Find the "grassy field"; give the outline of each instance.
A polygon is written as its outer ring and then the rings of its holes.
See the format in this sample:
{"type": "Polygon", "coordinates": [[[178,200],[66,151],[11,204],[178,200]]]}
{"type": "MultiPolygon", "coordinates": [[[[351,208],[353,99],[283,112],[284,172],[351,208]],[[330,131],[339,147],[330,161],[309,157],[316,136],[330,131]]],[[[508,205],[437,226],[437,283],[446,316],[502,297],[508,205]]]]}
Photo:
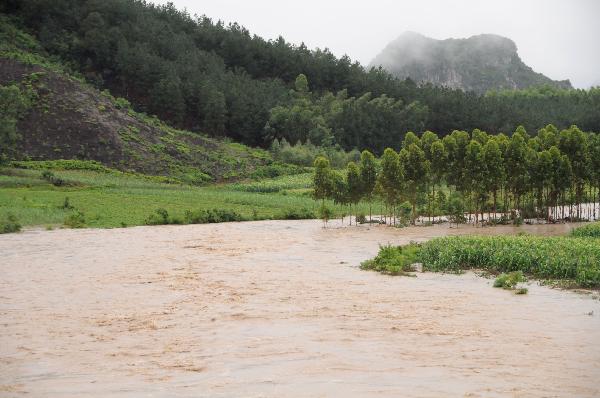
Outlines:
{"type": "Polygon", "coordinates": [[[591,234],[585,234],[599,225],[591,224],[575,231],[574,236],[554,237],[528,236],[461,236],[437,238],[419,245],[414,244],[403,247],[383,246],[376,257],[363,263],[362,268],[395,275],[410,271],[412,263],[421,262],[424,270],[436,272],[456,272],[468,269],[485,270],[495,274],[520,272],[539,279],[566,282],[567,286],[589,287],[596,288],[600,287],[600,241],[591,234]]]}
{"type": "MultiPolygon", "coordinates": [[[[194,211],[214,209],[232,211],[239,214],[245,219],[278,219],[293,218],[293,212],[311,213],[318,217],[319,204],[311,198],[311,174],[307,173],[254,181],[204,186],[193,186],[169,183],[158,177],[129,174],[91,164],[80,168],[67,170],[54,163],[50,171],[31,162],[28,169],[14,168],[0,169],[0,220],[11,214],[24,226],[62,226],[68,217],[79,212],[83,213],[86,227],[114,227],[143,225],[151,214],[161,207],[174,217],[183,218],[186,211],[194,211]]],[[[328,202],[336,215],[340,215],[347,210],[328,202]]],[[[361,210],[367,213],[369,207],[365,204],[361,210]]]]}

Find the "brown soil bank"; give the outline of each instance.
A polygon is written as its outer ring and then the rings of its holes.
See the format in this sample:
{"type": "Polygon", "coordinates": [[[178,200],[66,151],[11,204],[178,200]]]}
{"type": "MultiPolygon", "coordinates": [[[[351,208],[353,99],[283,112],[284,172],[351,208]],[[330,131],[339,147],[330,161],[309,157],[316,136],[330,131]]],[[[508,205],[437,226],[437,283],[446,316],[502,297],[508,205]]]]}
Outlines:
{"type": "MultiPolygon", "coordinates": [[[[531,285],[529,295],[519,296],[491,287],[491,281],[472,275],[419,274],[417,278],[389,277],[357,269],[359,262],[376,254],[379,243],[404,243],[440,235],[473,232],[466,227],[458,230],[441,227],[394,229],[383,227],[321,230],[319,221],[266,222],[170,227],[144,227],[116,230],[85,230],[33,231],[0,237],[0,396],[61,397],[174,397],[302,397],[327,396],[440,397],[444,396],[497,397],[600,396],[600,302],[584,295],[531,285]]],[[[550,234],[566,232],[564,225],[519,228],[502,227],[476,230],[485,233],[514,233],[521,230],[550,234]]]]}

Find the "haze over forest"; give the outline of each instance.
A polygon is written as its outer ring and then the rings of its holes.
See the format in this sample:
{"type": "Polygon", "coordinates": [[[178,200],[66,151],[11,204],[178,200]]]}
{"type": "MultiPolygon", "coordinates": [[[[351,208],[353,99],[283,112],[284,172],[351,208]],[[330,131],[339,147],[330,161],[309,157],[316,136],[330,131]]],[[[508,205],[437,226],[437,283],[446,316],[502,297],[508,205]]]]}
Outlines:
{"type": "MultiPolygon", "coordinates": [[[[310,48],[328,48],[337,56],[348,55],[365,66],[390,42],[407,30],[414,31],[435,39],[464,38],[484,33],[495,34],[510,38],[516,43],[520,57],[530,67],[554,80],[570,80],[575,88],[587,88],[600,84],[600,53],[597,40],[600,35],[600,25],[595,21],[600,12],[600,2],[593,0],[578,0],[570,1],[550,0],[481,2],[472,0],[453,2],[434,0],[414,2],[380,0],[367,3],[355,1],[350,2],[338,0],[323,2],[308,0],[296,7],[290,7],[274,0],[261,0],[250,2],[242,2],[234,0],[210,0],[200,3],[190,0],[174,0],[174,4],[179,8],[186,7],[191,14],[206,15],[215,20],[222,20],[226,23],[236,22],[265,39],[276,39],[280,34],[289,42],[299,44],[303,42],[310,48]]],[[[156,0],[156,4],[166,4],[168,0],[156,0]]]]}

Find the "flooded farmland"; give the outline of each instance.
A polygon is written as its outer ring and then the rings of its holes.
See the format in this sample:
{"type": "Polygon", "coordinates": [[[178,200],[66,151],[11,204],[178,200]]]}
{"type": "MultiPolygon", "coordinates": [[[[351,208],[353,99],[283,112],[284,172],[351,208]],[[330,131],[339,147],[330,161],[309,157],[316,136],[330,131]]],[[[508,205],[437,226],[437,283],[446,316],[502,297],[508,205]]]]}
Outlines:
{"type": "Polygon", "coordinates": [[[398,229],[380,226],[341,228],[337,221],[324,230],[320,221],[266,221],[258,222],[97,230],[30,231],[0,237],[0,396],[57,397],[232,397],[297,397],[301,396],[412,397],[464,396],[473,397],[537,397],[560,396],[594,397],[600,395],[600,301],[588,295],[531,285],[525,297],[491,287],[492,281],[469,273],[461,275],[418,273],[416,278],[392,277],[357,269],[360,262],[376,255],[379,244],[399,244],[452,234],[508,234],[523,231],[548,235],[567,233],[569,225],[449,229],[447,225],[398,229]]]}

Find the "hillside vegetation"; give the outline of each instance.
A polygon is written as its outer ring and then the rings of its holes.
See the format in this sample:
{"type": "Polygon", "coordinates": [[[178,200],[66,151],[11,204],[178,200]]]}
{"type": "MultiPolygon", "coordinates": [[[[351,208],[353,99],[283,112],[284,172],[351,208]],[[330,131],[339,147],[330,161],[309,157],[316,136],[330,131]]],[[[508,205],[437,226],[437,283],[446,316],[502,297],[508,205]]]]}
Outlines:
{"type": "MultiPolygon", "coordinates": [[[[340,145],[347,150],[366,148],[379,153],[386,147],[398,149],[402,136],[408,131],[420,132],[430,130],[444,136],[455,129],[471,130],[477,128],[493,133],[512,131],[518,124],[533,132],[551,122],[560,129],[576,124],[583,130],[600,131],[600,90],[565,90],[549,87],[483,96],[472,92],[417,84],[410,80],[402,80],[381,69],[366,69],[346,56],[338,58],[326,50],[310,50],[303,45],[295,46],[280,38],[268,41],[256,36],[237,24],[225,25],[205,17],[193,17],[171,5],[159,6],[135,0],[81,1],[73,0],[24,0],[0,5],[11,18],[38,38],[44,50],[78,72],[98,88],[109,89],[114,96],[127,98],[136,110],[157,116],[173,126],[218,137],[225,136],[252,146],[269,147],[275,139],[285,139],[292,144],[299,140],[326,146],[340,145]],[[302,92],[306,101],[299,103],[297,92],[302,92]],[[296,85],[300,75],[307,84],[296,85]]],[[[485,56],[473,60],[486,63],[485,56]]]]}
{"type": "MultiPolygon", "coordinates": [[[[172,128],[156,118],[134,111],[128,101],[122,98],[115,98],[107,91],[101,92],[66,71],[66,67],[50,59],[32,37],[17,29],[4,18],[0,18],[0,88],[7,94],[2,96],[9,103],[15,103],[17,97],[23,104],[15,116],[16,149],[11,157],[36,160],[69,159],[94,160],[112,168],[154,175],[161,175],[176,181],[194,184],[253,176],[257,177],[270,176],[301,171],[297,168],[276,164],[269,152],[197,133],[192,133],[172,128]]],[[[2,152],[7,151],[7,146],[2,148],[2,152]]]]}

